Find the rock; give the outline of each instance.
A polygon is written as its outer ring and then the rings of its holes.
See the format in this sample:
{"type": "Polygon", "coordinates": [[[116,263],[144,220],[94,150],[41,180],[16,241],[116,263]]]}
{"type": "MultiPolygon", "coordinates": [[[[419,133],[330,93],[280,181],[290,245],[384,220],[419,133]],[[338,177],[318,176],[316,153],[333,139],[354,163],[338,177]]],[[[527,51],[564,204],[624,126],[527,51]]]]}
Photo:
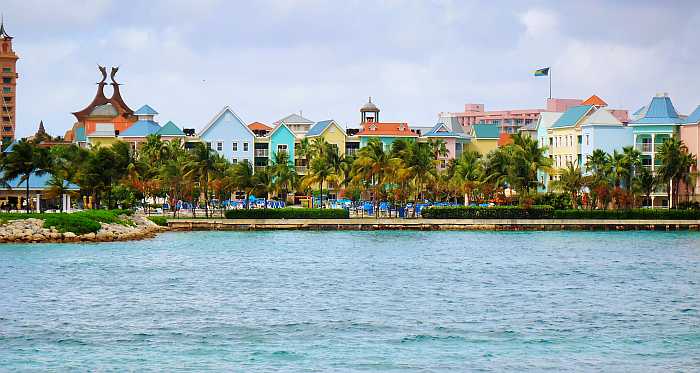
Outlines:
{"type": "Polygon", "coordinates": [[[72,239],[78,236],[75,233],[71,232],[67,232],[63,233],[63,235],[64,238],[72,239]]]}

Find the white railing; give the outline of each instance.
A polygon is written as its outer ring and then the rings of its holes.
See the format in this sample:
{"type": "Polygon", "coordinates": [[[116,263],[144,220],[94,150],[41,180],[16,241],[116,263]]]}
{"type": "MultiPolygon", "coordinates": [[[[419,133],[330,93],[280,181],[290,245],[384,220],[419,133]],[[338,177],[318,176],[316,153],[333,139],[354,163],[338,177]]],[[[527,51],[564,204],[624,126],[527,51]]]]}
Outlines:
{"type": "Polygon", "coordinates": [[[636,145],[636,149],[639,151],[644,152],[648,152],[646,153],[652,152],[652,144],[650,143],[637,143],[636,145]]]}
{"type": "Polygon", "coordinates": [[[269,153],[269,150],[267,149],[255,149],[254,152],[254,156],[257,157],[268,157],[269,153]]]}
{"type": "Polygon", "coordinates": [[[307,172],[307,166],[295,166],[296,173],[303,174],[307,172]]]}

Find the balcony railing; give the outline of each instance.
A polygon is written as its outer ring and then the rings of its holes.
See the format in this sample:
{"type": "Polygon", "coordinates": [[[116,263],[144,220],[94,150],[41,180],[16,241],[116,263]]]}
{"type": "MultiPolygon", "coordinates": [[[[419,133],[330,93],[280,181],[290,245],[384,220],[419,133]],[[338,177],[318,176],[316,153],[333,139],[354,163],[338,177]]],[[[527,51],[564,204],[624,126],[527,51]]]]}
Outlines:
{"type": "Polygon", "coordinates": [[[648,153],[652,152],[652,144],[650,143],[637,143],[636,145],[636,149],[639,151],[644,153],[644,152],[648,153]]]}
{"type": "Polygon", "coordinates": [[[298,174],[305,174],[307,171],[308,166],[295,166],[295,169],[298,174]]]}
{"type": "Polygon", "coordinates": [[[269,150],[267,149],[255,149],[254,152],[254,156],[257,157],[268,157],[269,153],[269,150]]]}
{"type": "Polygon", "coordinates": [[[254,168],[255,172],[259,172],[265,170],[266,166],[255,166],[254,168]]]}
{"type": "Polygon", "coordinates": [[[360,149],[354,148],[349,148],[351,149],[346,149],[345,155],[348,156],[354,156],[357,152],[360,149]]]}

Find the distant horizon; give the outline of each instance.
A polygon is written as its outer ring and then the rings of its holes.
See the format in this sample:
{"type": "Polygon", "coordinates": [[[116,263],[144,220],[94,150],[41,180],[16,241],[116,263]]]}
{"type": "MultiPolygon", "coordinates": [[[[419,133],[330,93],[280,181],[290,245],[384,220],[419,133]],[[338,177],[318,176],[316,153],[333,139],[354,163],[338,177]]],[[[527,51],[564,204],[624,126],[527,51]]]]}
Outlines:
{"type": "Polygon", "coordinates": [[[661,4],[649,1],[629,2],[558,3],[553,1],[488,3],[484,2],[355,1],[339,4],[312,0],[262,1],[251,4],[212,0],[195,2],[71,1],[7,0],[2,7],[5,27],[20,58],[17,68],[17,138],[35,134],[41,119],[50,135],[61,136],[76,122],[71,112],[84,108],[94,96],[99,75],[97,65],[121,67],[117,78],[125,101],[134,111],[146,103],[160,113],[156,118],[161,125],[172,121],[181,128],[201,129],[222,107],[229,105],[247,124],[257,121],[268,124],[301,110],[304,117],[317,121],[333,119],[346,129],[359,126],[359,110],[370,95],[381,110],[382,121],[403,122],[419,127],[435,125],[439,112],[461,112],[466,103],[485,104],[485,110],[544,109],[549,92],[548,77],[534,77],[534,70],[551,66],[554,98],[584,99],[596,93],[611,107],[635,112],[659,92],[668,92],[679,114],[687,115],[700,105],[697,40],[700,6],[690,0],[661,4]]]}

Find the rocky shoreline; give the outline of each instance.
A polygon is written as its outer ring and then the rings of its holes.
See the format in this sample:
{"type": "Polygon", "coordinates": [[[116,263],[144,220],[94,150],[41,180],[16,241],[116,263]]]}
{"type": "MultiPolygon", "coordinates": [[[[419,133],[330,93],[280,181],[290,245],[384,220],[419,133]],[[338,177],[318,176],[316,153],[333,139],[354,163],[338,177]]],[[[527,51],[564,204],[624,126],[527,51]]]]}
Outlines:
{"type": "Polygon", "coordinates": [[[8,221],[0,226],[0,243],[58,243],[81,242],[105,242],[138,240],[152,238],[160,232],[167,230],[167,228],[159,226],[148,219],[144,215],[136,214],[128,219],[134,224],[127,225],[112,223],[102,223],[99,232],[80,235],[70,232],[60,232],[53,227],[49,228],[44,228],[42,219],[33,218],[8,221]]]}

